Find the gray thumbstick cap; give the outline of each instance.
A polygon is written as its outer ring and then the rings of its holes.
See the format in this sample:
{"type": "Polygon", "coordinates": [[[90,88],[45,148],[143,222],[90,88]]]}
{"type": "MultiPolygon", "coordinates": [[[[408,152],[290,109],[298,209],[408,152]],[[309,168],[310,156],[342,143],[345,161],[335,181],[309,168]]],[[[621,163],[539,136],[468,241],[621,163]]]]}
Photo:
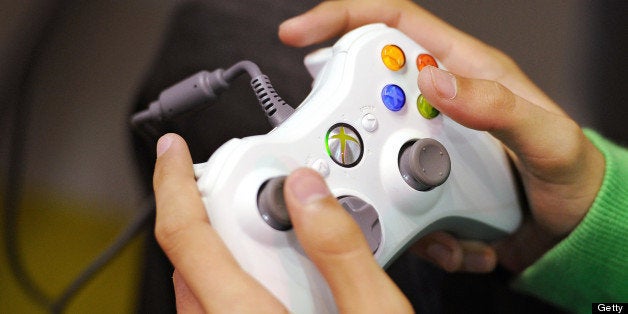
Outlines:
{"type": "Polygon", "coordinates": [[[261,186],[258,192],[257,203],[260,214],[264,221],[270,226],[275,229],[282,231],[288,230],[292,228],[283,193],[283,188],[286,176],[282,176],[269,179],[261,186]]]}
{"type": "Polygon", "coordinates": [[[366,239],[373,254],[376,252],[380,245],[382,237],[381,227],[378,214],[373,206],[359,198],[354,196],[343,196],[338,199],[340,204],[345,208],[358,224],[366,239]]]}
{"type": "Polygon", "coordinates": [[[399,166],[400,172],[404,180],[413,188],[420,191],[428,191],[444,183],[447,179],[450,173],[451,165],[449,154],[443,145],[435,139],[427,138],[423,138],[407,144],[402,147],[399,160],[399,166]]]}

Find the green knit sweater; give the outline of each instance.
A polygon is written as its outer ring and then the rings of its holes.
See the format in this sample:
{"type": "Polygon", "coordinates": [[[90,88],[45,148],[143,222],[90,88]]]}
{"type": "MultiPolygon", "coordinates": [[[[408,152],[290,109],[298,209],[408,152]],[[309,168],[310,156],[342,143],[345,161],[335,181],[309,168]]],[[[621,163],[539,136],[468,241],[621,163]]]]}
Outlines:
{"type": "Polygon", "coordinates": [[[525,270],[513,284],[516,289],[532,294],[573,312],[584,313],[591,313],[591,304],[600,302],[611,303],[628,302],[628,149],[615,145],[594,132],[586,130],[585,134],[604,155],[606,162],[605,176],[600,190],[591,208],[579,226],[566,238],[549,251],[536,262],[525,270]]]}

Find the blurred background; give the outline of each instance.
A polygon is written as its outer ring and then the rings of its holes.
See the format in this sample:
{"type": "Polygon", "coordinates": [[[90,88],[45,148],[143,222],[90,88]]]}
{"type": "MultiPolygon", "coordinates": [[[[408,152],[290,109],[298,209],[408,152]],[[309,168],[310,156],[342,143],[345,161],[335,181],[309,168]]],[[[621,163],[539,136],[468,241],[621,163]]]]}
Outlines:
{"type": "MultiPolygon", "coordinates": [[[[313,6],[317,1],[248,1],[76,1],[62,0],[16,1],[0,0],[0,170],[3,232],[0,252],[0,313],[40,313],[47,312],[27,295],[8,266],[10,254],[17,253],[30,280],[49,299],[58,296],[89,262],[100,253],[143,208],[149,195],[152,155],[151,144],[133,137],[128,124],[131,113],[155,99],[161,89],[199,70],[226,67],[242,59],[254,60],[269,75],[277,89],[289,103],[296,105],[307,95],[311,81],[301,63],[303,56],[313,49],[295,49],[282,46],[275,33],[280,22],[313,6]]],[[[623,144],[628,140],[625,78],[628,1],[543,1],[448,1],[426,0],[418,3],[455,26],[504,51],[515,59],[527,74],[577,121],[623,144]]],[[[151,249],[151,231],[146,228],[143,236],[138,237],[71,300],[67,312],[82,313],[170,312],[172,307],[149,308],[162,292],[150,290],[155,283],[168,289],[169,274],[154,262],[163,259],[151,249]],[[151,275],[166,276],[156,281],[151,275]]],[[[232,108],[205,112],[210,118],[229,122],[229,117],[254,116],[246,130],[223,129],[221,135],[203,131],[208,127],[192,128],[184,123],[171,127],[189,137],[196,161],[203,161],[213,149],[231,137],[263,133],[268,130],[245,83],[227,93],[236,98],[223,101],[232,108]]],[[[197,118],[189,125],[197,125],[207,121],[197,118]]]]}

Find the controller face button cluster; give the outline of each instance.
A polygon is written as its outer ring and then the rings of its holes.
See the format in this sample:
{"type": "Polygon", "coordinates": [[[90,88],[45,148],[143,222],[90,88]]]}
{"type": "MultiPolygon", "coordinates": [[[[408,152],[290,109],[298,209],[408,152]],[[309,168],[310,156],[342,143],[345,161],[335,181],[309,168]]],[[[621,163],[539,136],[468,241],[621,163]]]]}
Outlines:
{"type": "Polygon", "coordinates": [[[358,164],[363,156],[364,148],[363,142],[357,130],[350,125],[343,123],[339,123],[332,126],[328,131],[325,138],[326,150],[333,161],[337,164],[344,167],[352,167],[358,164]]]}
{"type": "Polygon", "coordinates": [[[395,112],[401,110],[405,104],[406,97],[404,92],[402,88],[394,84],[390,84],[383,87],[381,94],[381,97],[384,104],[388,109],[395,112]]]}
{"type": "Polygon", "coordinates": [[[291,229],[292,225],[290,219],[287,209],[283,193],[283,187],[285,182],[286,176],[279,176],[268,180],[259,188],[257,199],[258,209],[261,216],[268,225],[277,230],[283,231],[291,229]]]}
{"type": "Polygon", "coordinates": [[[387,68],[393,71],[397,71],[403,68],[405,64],[405,56],[403,51],[398,46],[394,45],[386,45],[381,52],[381,57],[382,61],[387,68]]]}
{"type": "MultiPolygon", "coordinates": [[[[388,84],[382,90],[381,95],[384,105],[390,110],[395,112],[401,110],[405,104],[406,99],[404,91],[398,85],[388,84]]],[[[402,49],[395,45],[390,44],[383,47],[381,54],[382,61],[387,68],[393,71],[397,71],[403,68],[405,64],[406,58],[402,49]]],[[[427,119],[431,119],[439,115],[439,111],[431,106],[431,105],[421,94],[417,99],[417,108],[422,117],[427,119]]],[[[438,67],[436,60],[430,54],[419,54],[416,59],[416,65],[419,71],[428,66],[438,67]]]]}
{"type": "Polygon", "coordinates": [[[416,190],[423,191],[428,191],[444,183],[448,178],[451,168],[451,163],[449,155],[447,151],[443,145],[435,139],[427,138],[409,142],[401,148],[399,160],[399,169],[402,176],[406,183],[416,190]]]}
{"type": "Polygon", "coordinates": [[[380,245],[382,237],[382,233],[378,215],[377,212],[372,205],[357,197],[353,196],[343,196],[338,199],[340,203],[355,220],[366,238],[372,253],[375,254],[380,245]]]}

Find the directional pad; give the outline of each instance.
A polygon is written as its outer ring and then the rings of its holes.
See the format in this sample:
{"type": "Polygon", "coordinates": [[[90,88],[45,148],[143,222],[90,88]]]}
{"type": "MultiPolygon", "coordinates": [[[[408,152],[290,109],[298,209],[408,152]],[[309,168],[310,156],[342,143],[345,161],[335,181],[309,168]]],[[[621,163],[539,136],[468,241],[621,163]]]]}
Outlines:
{"type": "Polygon", "coordinates": [[[382,233],[378,213],[372,205],[355,196],[343,196],[338,199],[340,204],[345,208],[358,224],[366,239],[373,254],[375,254],[381,243],[382,237],[382,233]]]}
{"type": "Polygon", "coordinates": [[[394,84],[390,84],[385,86],[382,90],[381,94],[382,100],[384,104],[389,110],[394,111],[398,111],[402,109],[405,103],[406,97],[404,92],[402,88],[394,84]]]}

